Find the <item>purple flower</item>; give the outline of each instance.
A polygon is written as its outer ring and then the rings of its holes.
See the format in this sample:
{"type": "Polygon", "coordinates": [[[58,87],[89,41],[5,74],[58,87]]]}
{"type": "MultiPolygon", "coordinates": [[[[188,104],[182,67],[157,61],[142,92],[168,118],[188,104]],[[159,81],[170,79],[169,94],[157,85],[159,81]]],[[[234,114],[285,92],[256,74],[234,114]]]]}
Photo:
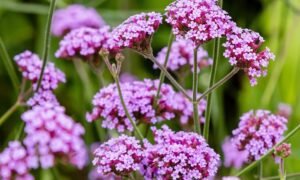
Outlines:
{"type": "MultiPolygon", "coordinates": [[[[156,95],[159,82],[158,80],[154,81],[150,80],[145,80],[143,81],[136,81],[129,83],[121,83],[121,87],[125,102],[127,106],[129,112],[134,121],[142,122],[147,123],[154,123],[159,122],[165,120],[169,120],[175,117],[175,115],[173,112],[173,98],[175,93],[172,87],[163,83],[161,90],[161,96],[158,101],[157,109],[153,109],[153,102],[156,95]]],[[[128,118],[127,118],[120,100],[116,85],[112,84],[108,86],[103,88],[94,96],[93,103],[94,107],[91,113],[87,113],[86,117],[88,121],[92,121],[101,118],[103,119],[102,123],[102,127],[110,129],[115,129],[119,132],[123,132],[126,130],[133,131],[133,128],[128,118]]]]}
{"type": "Polygon", "coordinates": [[[71,5],[64,9],[60,9],[54,12],[53,19],[51,29],[52,34],[56,36],[62,36],[72,30],[75,29],[83,27],[98,28],[99,28],[105,25],[105,23],[102,18],[97,12],[95,9],[91,8],[87,8],[83,6],[78,4],[73,4],[75,5],[71,5]]]}
{"type": "Polygon", "coordinates": [[[29,173],[30,169],[36,169],[38,166],[38,161],[37,157],[33,154],[28,153],[28,151],[22,146],[20,142],[16,141],[11,141],[13,142],[9,142],[9,144],[7,148],[1,153],[0,154],[0,179],[5,180],[15,179],[18,180],[32,180],[35,178],[29,173]]]}
{"type": "Polygon", "coordinates": [[[244,114],[240,119],[239,127],[233,131],[233,139],[232,141],[240,151],[244,151],[248,152],[248,157],[249,161],[257,160],[282,139],[284,132],[287,128],[286,126],[287,122],[287,119],[281,116],[272,114],[268,111],[264,110],[259,110],[255,111],[251,111],[244,114]]]}
{"type": "Polygon", "coordinates": [[[229,138],[228,139],[227,137],[223,143],[222,148],[224,156],[224,166],[227,167],[232,167],[232,166],[237,169],[240,169],[244,164],[248,162],[248,152],[244,150],[240,151],[237,148],[229,138]]]}
{"type": "MultiPolygon", "coordinates": [[[[193,69],[194,59],[194,54],[193,54],[195,47],[192,41],[188,40],[178,40],[174,42],[173,41],[172,45],[167,65],[167,68],[173,71],[177,71],[181,70],[185,67],[187,67],[191,69],[193,69]]],[[[212,59],[208,57],[208,53],[203,48],[199,47],[198,50],[198,54],[197,65],[199,68],[198,70],[202,68],[206,67],[212,64],[212,59]]],[[[168,47],[165,47],[158,53],[157,60],[160,64],[164,64],[167,52],[168,47]]],[[[154,64],[154,68],[157,68],[156,64],[155,66],[154,64]]]]}
{"type": "Polygon", "coordinates": [[[288,104],[282,103],[281,102],[278,106],[277,114],[284,117],[288,119],[291,115],[292,113],[292,107],[288,104]]]}
{"type": "Polygon", "coordinates": [[[224,56],[229,59],[230,64],[234,66],[238,67],[244,70],[250,80],[251,85],[253,86],[257,84],[257,78],[261,77],[266,75],[267,73],[266,69],[268,65],[270,60],[275,58],[274,54],[267,48],[259,52],[258,50],[261,45],[264,41],[262,37],[259,34],[248,29],[242,29],[238,27],[235,27],[230,34],[227,35],[227,41],[223,45],[225,48],[224,56]]]}
{"type": "Polygon", "coordinates": [[[21,117],[25,123],[25,130],[26,136],[24,140],[24,143],[29,151],[35,153],[33,154],[38,154],[39,158],[42,168],[48,168],[54,166],[55,160],[57,158],[61,158],[66,161],[72,164],[81,169],[85,165],[87,158],[87,152],[85,148],[84,142],[81,136],[84,134],[84,129],[80,124],[73,122],[75,121],[65,114],[65,109],[60,106],[56,106],[50,103],[46,103],[42,106],[35,106],[30,110],[24,113],[21,117]]]}
{"type": "Polygon", "coordinates": [[[178,38],[189,39],[193,41],[196,45],[200,45],[212,39],[226,35],[231,29],[235,24],[231,21],[231,17],[227,15],[227,12],[221,9],[217,4],[217,0],[177,0],[172,3],[166,8],[166,14],[167,18],[166,21],[172,26],[173,32],[178,38]]]}
{"type": "Polygon", "coordinates": [[[27,105],[31,107],[38,106],[42,106],[48,104],[46,103],[50,103],[55,106],[59,106],[59,103],[56,97],[53,93],[54,92],[47,90],[49,91],[41,91],[34,93],[34,94],[26,103],[27,105]]]}
{"type": "Polygon", "coordinates": [[[226,177],[222,177],[222,180],[240,180],[240,178],[238,177],[232,176],[228,176],[226,177]]]}
{"type": "Polygon", "coordinates": [[[120,75],[120,82],[124,83],[127,82],[133,82],[138,80],[137,77],[129,73],[125,73],[127,72],[123,73],[120,75]]]}
{"type": "Polygon", "coordinates": [[[133,137],[125,136],[127,135],[123,135],[117,138],[114,138],[104,143],[97,148],[94,153],[95,157],[93,161],[93,165],[97,167],[97,171],[100,175],[104,175],[112,173],[118,175],[122,175],[122,176],[130,174],[131,172],[139,170],[139,165],[142,158],[143,152],[138,140],[133,137]]]}
{"type": "Polygon", "coordinates": [[[109,30],[110,28],[107,26],[103,26],[102,28],[98,29],[89,28],[85,27],[76,29],[67,34],[59,44],[60,46],[55,55],[56,57],[61,58],[65,58],[70,59],[76,57],[82,57],[87,60],[92,58],[95,56],[97,56],[99,51],[103,48],[109,50],[110,50],[112,46],[110,43],[112,42],[111,37],[109,30]]]}
{"type": "MultiPolygon", "coordinates": [[[[179,118],[181,124],[184,125],[189,125],[193,124],[193,105],[181,92],[177,92],[173,98],[174,103],[173,104],[173,108],[175,113],[179,118]]],[[[207,102],[205,99],[201,99],[198,105],[198,107],[199,121],[203,123],[205,122],[204,113],[206,109],[206,106],[207,102]]],[[[188,91],[188,95],[192,95],[192,91],[188,91]]],[[[198,94],[198,96],[199,98],[201,94],[198,94]]]]}
{"type": "Polygon", "coordinates": [[[162,130],[157,130],[156,128],[152,128],[154,135],[155,145],[145,142],[145,147],[144,158],[141,164],[141,172],[146,179],[208,179],[216,174],[218,165],[220,159],[219,155],[215,153],[213,149],[210,148],[203,137],[195,133],[181,132],[174,133],[167,126],[163,126],[162,130]]]}
{"type": "Polygon", "coordinates": [[[131,16],[121,24],[114,29],[113,30],[112,34],[113,38],[116,42],[116,46],[121,49],[125,48],[129,48],[134,49],[140,52],[142,52],[149,49],[151,38],[162,22],[162,18],[161,14],[153,12],[150,13],[143,13],[131,16]]]}
{"type": "MultiPolygon", "coordinates": [[[[43,63],[37,55],[29,51],[27,51],[15,56],[14,59],[18,66],[24,78],[32,82],[33,84],[34,89],[36,88],[38,80],[39,79],[42,67],[42,63],[43,63]]],[[[55,66],[52,62],[48,62],[46,65],[45,69],[41,83],[41,90],[43,91],[52,90],[56,89],[59,83],[63,83],[66,81],[64,73],[55,67],[55,66]]]]}

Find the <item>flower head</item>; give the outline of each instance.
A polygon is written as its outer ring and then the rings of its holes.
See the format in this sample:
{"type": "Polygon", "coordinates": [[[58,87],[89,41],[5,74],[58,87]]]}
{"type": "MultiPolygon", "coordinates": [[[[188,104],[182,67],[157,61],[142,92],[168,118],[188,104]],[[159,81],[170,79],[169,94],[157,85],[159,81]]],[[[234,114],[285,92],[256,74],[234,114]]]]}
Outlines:
{"type": "Polygon", "coordinates": [[[278,106],[277,114],[284,117],[288,119],[291,115],[293,110],[292,109],[291,105],[283,103],[280,103],[278,106]]]}
{"type": "Polygon", "coordinates": [[[291,144],[284,143],[280,145],[275,148],[274,153],[275,156],[282,159],[289,157],[291,154],[291,144]]]}
{"type": "Polygon", "coordinates": [[[232,166],[237,169],[241,168],[244,164],[248,162],[248,152],[244,150],[241,151],[237,149],[237,148],[230,138],[226,138],[224,142],[223,143],[222,148],[224,156],[224,166],[227,167],[232,167],[232,166]]]}
{"type": "MultiPolygon", "coordinates": [[[[194,61],[194,56],[193,52],[195,48],[192,41],[188,40],[178,40],[174,42],[173,41],[172,45],[167,65],[166,67],[171,70],[174,71],[182,70],[185,67],[189,67],[187,68],[193,69],[194,61]]],[[[198,50],[198,58],[197,62],[198,70],[208,66],[212,64],[212,59],[208,57],[208,53],[203,48],[199,47],[198,50]]],[[[157,60],[160,64],[164,64],[167,52],[168,47],[165,47],[158,53],[157,60]]],[[[156,64],[155,66],[154,64],[154,68],[157,68],[156,64]]]]}
{"type": "MultiPolygon", "coordinates": [[[[40,75],[42,68],[42,63],[43,63],[37,55],[29,51],[26,51],[16,56],[15,55],[14,59],[18,66],[20,71],[21,71],[24,78],[32,82],[33,83],[33,87],[36,88],[40,75]]],[[[54,63],[50,62],[49,61],[46,65],[41,83],[41,90],[45,91],[46,90],[52,90],[56,89],[59,83],[63,83],[66,81],[64,73],[55,67],[54,63]]]]}
{"type": "Polygon", "coordinates": [[[42,168],[48,168],[53,166],[55,162],[55,158],[61,158],[74,165],[79,168],[83,168],[86,162],[87,158],[87,152],[85,148],[84,142],[81,136],[84,134],[84,129],[80,124],[73,122],[75,121],[65,114],[65,109],[60,106],[56,106],[50,103],[46,103],[45,105],[41,106],[35,106],[30,110],[24,113],[21,117],[25,123],[25,130],[26,136],[24,140],[24,143],[29,151],[33,152],[38,155],[42,168]]]}
{"type": "Polygon", "coordinates": [[[216,0],[177,0],[167,6],[166,10],[167,22],[172,26],[173,32],[178,38],[191,39],[196,45],[200,45],[215,38],[223,36],[230,32],[231,28],[235,25],[231,20],[231,17],[223,10],[218,6],[216,0]]]}
{"type": "Polygon", "coordinates": [[[10,141],[8,146],[4,151],[0,153],[0,179],[5,180],[15,179],[20,180],[32,180],[35,178],[29,173],[30,169],[37,168],[38,166],[38,159],[34,154],[30,154],[21,144],[20,142],[16,141],[12,141],[11,143],[10,141]]]}
{"type": "Polygon", "coordinates": [[[259,34],[248,29],[242,29],[238,27],[235,27],[230,34],[227,35],[227,40],[224,44],[225,49],[224,56],[229,59],[230,64],[234,66],[238,67],[244,70],[250,80],[251,85],[253,86],[257,84],[257,78],[267,75],[267,71],[266,69],[268,65],[270,60],[275,58],[274,54],[267,48],[262,51],[258,50],[261,45],[264,41],[262,37],[259,34]]]}
{"type": "Polygon", "coordinates": [[[244,114],[240,119],[239,127],[233,131],[233,139],[232,141],[240,151],[244,150],[248,152],[248,159],[251,161],[259,159],[263,155],[270,149],[278,142],[282,139],[284,131],[287,129],[286,125],[287,119],[281,116],[271,114],[269,111],[263,110],[259,110],[255,111],[251,111],[244,114]]]}
{"type": "Polygon", "coordinates": [[[181,132],[176,133],[170,130],[167,126],[163,126],[162,130],[153,129],[155,144],[153,145],[145,142],[145,147],[144,158],[141,164],[141,172],[146,179],[207,179],[214,176],[216,174],[218,165],[220,159],[219,155],[215,153],[213,149],[210,148],[203,138],[199,135],[195,133],[181,132]]]}
{"type": "Polygon", "coordinates": [[[60,105],[56,97],[53,93],[53,92],[48,90],[46,91],[41,91],[34,93],[34,94],[26,103],[27,105],[31,107],[38,106],[43,106],[48,104],[46,103],[50,103],[55,106],[59,106],[60,105]]]}
{"type": "MultiPolygon", "coordinates": [[[[157,109],[154,109],[153,105],[154,99],[156,95],[159,82],[158,80],[153,81],[151,80],[145,80],[143,81],[136,81],[128,83],[121,83],[121,87],[125,102],[129,112],[134,121],[137,121],[147,123],[154,123],[159,122],[164,120],[168,120],[172,119],[175,115],[173,112],[173,106],[172,99],[175,93],[172,87],[163,83],[161,90],[161,96],[158,101],[157,109]]],[[[86,117],[88,121],[92,121],[99,118],[103,118],[102,125],[104,128],[115,129],[120,132],[122,132],[126,130],[133,131],[133,128],[131,124],[129,119],[127,118],[120,100],[116,85],[117,84],[112,84],[108,86],[103,88],[94,96],[93,103],[94,107],[91,113],[88,113],[86,117]]]]}
{"type": "Polygon", "coordinates": [[[64,9],[60,9],[54,12],[51,29],[52,34],[56,36],[62,36],[72,30],[75,29],[83,27],[98,28],[99,28],[105,25],[105,23],[102,18],[97,12],[95,9],[91,8],[87,8],[83,6],[78,4],[73,4],[75,5],[71,5],[64,9]]]}
{"type": "Polygon", "coordinates": [[[113,38],[116,42],[116,46],[121,49],[125,48],[129,48],[134,49],[140,52],[143,52],[149,50],[152,35],[153,35],[158,28],[159,26],[162,22],[162,18],[161,14],[153,12],[149,13],[143,13],[131,16],[120,25],[113,29],[112,34],[113,38]]]}
{"type": "Polygon", "coordinates": [[[121,135],[120,137],[112,139],[104,143],[97,148],[94,153],[95,157],[93,161],[93,165],[97,167],[97,172],[101,175],[105,175],[111,173],[118,175],[127,175],[134,171],[139,170],[139,165],[142,158],[143,152],[138,140],[137,141],[134,137],[130,137],[125,135],[121,135]]]}
{"type": "Polygon", "coordinates": [[[98,53],[102,48],[106,49],[110,49],[111,45],[108,43],[112,42],[110,39],[111,37],[108,26],[105,26],[99,29],[88,28],[86,27],[80,28],[73,30],[65,36],[64,37],[62,41],[60,41],[60,46],[55,55],[60,58],[66,58],[68,59],[76,57],[83,57],[86,59],[94,58],[93,57],[98,55],[98,53]]]}

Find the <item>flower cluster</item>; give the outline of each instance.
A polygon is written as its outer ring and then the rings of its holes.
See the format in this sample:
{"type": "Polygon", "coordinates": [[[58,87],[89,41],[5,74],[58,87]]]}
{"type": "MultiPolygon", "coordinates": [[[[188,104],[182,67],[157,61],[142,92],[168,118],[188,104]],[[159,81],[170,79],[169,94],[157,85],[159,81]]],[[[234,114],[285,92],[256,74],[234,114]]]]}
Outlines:
{"type": "Polygon", "coordinates": [[[54,12],[51,29],[52,34],[56,36],[61,36],[65,34],[74,29],[84,27],[99,28],[105,25],[105,23],[102,18],[96,11],[95,9],[91,8],[87,8],[83,6],[78,4],[73,4],[75,5],[71,5],[64,9],[60,9],[54,12]]]}
{"type": "Polygon", "coordinates": [[[167,18],[166,21],[172,26],[173,32],[178,38],[189,39],[193,41],[196,45],[200,45],[215,38],[223,36],[230,32],[230,31],[235,24],[231,21],[231,17],[227,15],[227,13],[218,6],[216,0],[177,0],[172,3],[166,8],[166,14],[167,18]]]}
{"type": "Polygon", "coordinates": [[[65,159],[79,168],[82,168],[85,164],[87,159],[85,147],[83,139],[80,137],[83,135],[84,131],[83,127],[80,124],[76,123],[69,117],[65,113],[65,109],[62,107],[54,105],[50,103],[46,103],[45,105],[41,106],[35,106],[30,110],[24,113],[21,117],[25,123],[25,130],[26,136],[24,142],[28,151],[38,155],[42,168],[48,168],[53,166],[55,162],[55,158],[58,157],[65,159]]]}
{"type": "Polygon", "coordinates": [[[293,110],[292,111],[292,107],[288,104],[282,103],[280,103],[277,108],[278,110],[277,109],[277,114],[284,117],[288,119],[291,115],[293,110]]]}
{"type": "MultiPolygon", "coordinates": [[[[193,54],[195,47],[192,41],[188,40],[178,40],[174,42],[173,41],[172,45],[167,65],[166,67],[172,71],[176,71],[180,70],[185,67],[189,67],[189,68],[193,69],[194,61],[194,54],[193,54]]],[[[198,57],[197,62],[198,70],[208,66],[212,64],[212,59],[208,57],[208,53],[203,48],[199,47],[198,50],[197,55],[198,57]]],[[[164,64],[167,52],[168,47],[164,47],[158,54],[157,57],[157,61],[162,64],[164,64]]],[[[154,64],[154,68],[157,68],[156,64],[155,66],[154,64]]]]}
{"type": "Polygon", "coordinates": [[[109,29],[111,29],[107,26],[103,26],[105,27],[98,29],[89,28],[85,27],[72,30],[72,31],[65,36],[64,36],[63,40],[61,40],[59,44],[59,48],[56,53],[55,56],[59,58],[69,58],[67,59],[73,58],[77,56],[82,57],[85,59],[88,59],[98,54],[98,53],[102,48],[109,49],[110,45],[109,46],[109,42],[113,42],[110,39],[110,34],[109,29]]]}
{"type": "MultiPolygon", "coordinates": [[[[14,59],[18,66],[24,78],[32,82],[33,83],[33,87],[36,88],[40,75],[42,68],[42,63],[43,63],[37,55],[29,51],[26,51],[16,56],[15,55],[14,59]]],[[[62,83],[66,82],[64,73],[55,67],[54,63],[48,62],[46,65],[41,83],[41,90],[43,91],[52,90],[56,89],[59,83],[62,83]]]]}
{"type": "Polygon", "coordinates": [[[292,152],[291,151],[291,144],[284,143],[276,147],[273,154],[275,157],[275,162],[280,163],[281,160],[286,158],[290,156],[292,152]]]}
{"type": "Polygon", "coordinates": [[[121,24],[114,29],[113,28],[112,34],[113,38],[116,42],[116,46],[121,49],[126,48],[131,48],[139,51],[140,52],[144,51],[149,48],[151,39],[152,36],[162,22],[162,18],[161,14],[153,12],[149,13],[143,13],[135,15],[130,17],[121,24]]]}
{"type": "Polygon", "coordinates": [[[237,169],[241,168],[244,164],[248,162],[248,152],[244,150],[241,151],[237,149],[237,147],[232,142],[230,138],[226,138],[224,142],[223,143],[222,148],[224,156],[224,166],[227,167],[232,167],[232,166],[237,169]]]}
{"type": "Polygon", "coordinates": [[[259,110],[255,111],[251,111],[244,114],[240,119],[239,127],[233,131],[233,142],[239,150],[244,150],[248,152],[248,159],[251,161],[259,159],[263,155],[278,142],[283,136],[284,131],[287,129],[286,125],[287,119],[281,116],[271,114],[269,111],[263,110],[259,110]]]}
{"type": "Polygon", "coordinates": [[[203,138],[195,133],[180,132],[176,133],[170,130],[167,126],[163,126],[162,130],[152,129],[154,134],[155,144],[153,145],[145,143],[146,149],[145,147],[144,158],[141,165],[141,172],[146,179],[207,179],[214,176],[216,174],[218,165],[220,159],[219,155],[214,152],[214,150],[209,147],[203,138]]]}
{"type": "Polygon", "coordinates": [[[244,70],[250,80],[251,85],[253,86],[257,84],[257,78],[261,77],[266,75],[267,71],[266,72],[266,67],[268,66],[270,59],[274,60],[275,56],[271,53],[269,49],[267,48],[259,52],[259,48],[264,41],[262,37],[259,34],[248,29],[242,29],[236,26],[228,36],[227,34],[227,40],[224,44],[225,49],[224,56],[229,59],[230,64],[234,66],[238,67],[244,70]]]}
{"type": "MultiPolygon", "coordinates": [[[[173,98],[173,103],[172,103],[175,114],[179,117],[180,122],[182,125],[193,124],[193,105],[181,92],[177,92],[173,98]]],[[[203,123],[205,122],[204,113],[205,113],[207,101],[205,99],[201,99],[199,103],[198,102],[198,107],[199,121],[203,123]]],[[[188,91],[188,95],[192,95],[192,91],[188,91]]],[[[198,94],[198,96],[199,98],[201,94],[198,94]]]]}
{"type": "Polygon", "coordinates": [[[127,175],[132,172],[139,170],[139,165],[142,159],[142,148],[138,141],[134,137],[130,137],[125,135],[120,136],[120,137],[112,139],[105,143],[104,143],[97,148],[94,153],[95,159],[94,157],[93,163],[97,168],[97,172],[102,175],[113,173],[117,175],[127,175]]]}
{"type": "Polygon", "coordinates": [[[37,92],[25,103],[30,107],[39,106],[43,106],[47,104],[47,103],[51,103],[53,105],[58,106],[60,105],[56,97],[53,93],[52,91],[39,91],[41,92],[37,92]]]}
{"type": "Polygon", "coordinates": [[[1,153],[0,154],[0,179],[5,180],[15,179],[18,180],[32,180],[35,178],[28,172],[33,168],[37,168],[38,166],[38,160],[36,156],[28,153],[24,147],[22,146],[20,142],[16,141],[11,141],[13,142],[9,142],[9,144],[7,148],[1,153]]]}
{"type": "MultiPolygon", "coordinates": [[[[121,83],[121,87],[125,102],[129,112],[134,121],[149,123],[155,123],[164,120],[170,120],[175,116],[172,110],[173,105],[172,100],[175,93],[171,86],[163,84],[161,90],[161,96],[158,101],[158,103],[156,110],[153,107],[154,99],[156,95],[159,82],[158,80],[154,81],[150,80],[145,80],[143,81],[136,81],[129,83],[121,83]]],[[[112,84],[102,89],[94,96],[93,103],[94,107],[91,113],[88,113],[86,117],[88,121],[92,121],[98,118],[103,118],[102,125],[104,128],[115,129],[120,132],[127,130],[132,131],[133,128],[128,118],[127,118],[120,100],[116,85],[117,84],[112,84]]]]}

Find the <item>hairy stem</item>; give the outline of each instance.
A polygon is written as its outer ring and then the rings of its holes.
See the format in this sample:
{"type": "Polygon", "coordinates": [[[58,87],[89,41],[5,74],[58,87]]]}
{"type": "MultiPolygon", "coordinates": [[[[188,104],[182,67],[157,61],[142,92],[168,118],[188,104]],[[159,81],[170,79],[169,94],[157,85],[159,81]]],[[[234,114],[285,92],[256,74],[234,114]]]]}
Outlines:
{"type": "Polygon", "coordinates": [[[192,88],[193,92],[193,111],[194,127],[194,131],[199,134],[201,134],[201,130],[199,118],[198,105],[197,99],[198,89],[198,73],[197,56],[198,48],[197,46],[194,50],[194,54],[193,73],[193,84],[192,88]]]}
{"type": "Polygon", "coordinates": [[[235,176],[241,176],[241,175],[255,167],[269,155],[272,153],[273,153],[274,149],[278,146],[282,144],[282,143],[286,141],[290,138],[297,132],[300,130],[300,124],[291,131],[279,142],[268,151],[267,152],[267,153],[260,157],[261,158],[253,162],[243,169],[236,174],[235,176]]]}
{"type": "Polygon", "coordinates": [[[46,26],[45,37],[43,53],[42,57],[43,63],[39,78],[38,83],[36,90],[37,93],[41,85],[41,83],[45,69],[47,61],[49,49],[50,49],[50,43],[51,37],[50,30],[52,21],[53,13],[55,8],[56,0],[52,0],[50,4],[50,6],[48,14],[46,26]]]}
{"type": "MultiPolygon", "coordinates": [[[[157,102],[159,98],[162,84],[163,84],[165,77],[165,73],[162,71],[160,72],[159,83],[157,91],[156,96],[153,103],[154,105],[155,108],[157,106],[157,102]]],[[[168,45],[167,52],[163,66],[164,67],[166,68],[168,61],[171,49],[172,44],[174,37],[172,33],[170,33],[170,35],[168,45]]]]}

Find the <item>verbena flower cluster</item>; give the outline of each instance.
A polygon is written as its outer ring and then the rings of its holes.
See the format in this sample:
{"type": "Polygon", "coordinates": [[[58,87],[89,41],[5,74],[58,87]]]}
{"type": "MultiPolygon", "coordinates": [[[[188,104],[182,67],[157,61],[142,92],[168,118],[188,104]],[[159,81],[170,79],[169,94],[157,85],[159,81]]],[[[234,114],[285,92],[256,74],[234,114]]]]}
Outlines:
{"type": "Polygon", "coordinates": [[[35,106],[30,110],[26,111],[21,117],[25,123],[25,130],[26,136],[24,142],[29,152],[33,152],[39,156],[39,160],[41,164],[42,168],[48,168],[53,166],[55,162],[55,158],[59,157],[68,162],[73,164],[79,168],[83,168],[86,162],[86,153],[84,142],[81,137],[84,133],[84,128],[80,124],[73,122],[75,121],[65,114],[65,109],[60,106],[56,106],[50,103],[47,103],[43,106],[35,106]]]}
{"type": "Polygon", "coordinates": [[[130,137],[126,135],[121,135],[120,137],[111,139],[107,142],[104,143],[97,148],[94,153],[95,159],[94,157],[93,163],[97,168],[97,172],[102,175],[113,173],[117,175],[121,175],[124,176],[130,174],[131,172],[139,170],[139,166],[142,159],[143,152],[138,140],[137,141],[134,137],[130,137]]]}
{"type": "Polygon", "coordinates": [[[89,28],[85,27],[72,30],[72,31],[65,36],[64,36],[63,40],[61,40],[59,44],[59,48],[56,53],[55,56],[61,58],[66,58],[68,59],[76,57],[83,57],[84,59],[88,59],[93,58],[93,56],[98,54],[98,53],[102,48],[109,49],[110,45],[108,44],[111,42],[110,37],[109,27],[107,26],[103,26],[102,28],[98,29],[89,28]]]}
{"type": "MultiPolygon", "coordinates": [[[[36,88],[40,75],[42,68],[42,63],[43,63],[37,55],[29,51],[26,51],[16,56],[15,55],[14,59],[19,68],[22,73],[23,77],[33,83],[33,87],[36,88]]],[[[41,90],[43,91],[52,90],[56,89],[59,83],[63,83],[66,81],[64,73],[55,67],[54,63],[50,62],[49,61],[46,65],[42,80],[41,81],[41,90]]]]}
{"type": "MultiPolygon", "coordinates": [[[[149,123],[154,123],[159,122],[163,120],[169,120],[175,117],[174,113],[172,111],[172,104],[171,100],[175,93],[172,87],[163,83],[161,90],[161,96],[157,103],[157,111],[153,108],[154,99],[156,95],[159,81],[145,80],[143,81],[136,81],[129,83],[122,83],[121,87],[125,102],[129,112],[134,121],[149,123]]],[[[91,113],[88,113],[86,117],[88,121],[92,121],[99,118],[103,118],[102,125],[105,128],[111,129],[115,129],[120,132],[127,130],[132,131],[133,127],[126,115],[120,100],[116,85],[117,84],[112,84],[102,89],[94,96],[93,103],[94,107],[91,113]]]]}
{"type": "Polygon", "coordinates": [[[30,107],[39,106],[43,106],[50,103],[55,106],[59,106],[60,105],[56,97],[53,93],[54,92],[47,90],[49,91],[43,91],[37,92],[25,103],[30,107]]]}
{"type": "Polygon", "coordinates": [[[287,119],[281,116],[275,115],[268,111],[264,110],[258,110],[256,111],[251,111],[244,114],[240,119],[239,127],[233,131],[233,142],[239,150],[244,150],[248,152],[248,157],[249,161],[257,160],[276,144],[278,142],[282,139],[284,132],[287,128],[286,126],[287,122],[287,119]]]}
{"type": "Polygon", "coordinates": [[[143,13],[131,16],[121,24],[114,29],[113,28],[112,35],[113,38],[116,42],[116,46],[121,49],[126,48],[131,48],[139,51],[143,51],[149,47],[151,42],[151,38],[154,33],[162,22],[162,18],[161,14],[153,12],[149,13],[143,13]]]}
{"type": "Polygon", "coordinates": [[[180,132],[175,133],[166,126],[162,126],[162,130],[153,129],[155,144],[146,143],[145,146],[144,158],[141,164],[141,172],[146,179],[208,179],[216,174],[218,166],[220,159],[219,155],[215,153],[213,149],[210,148],[202,137],[196,133],[180,132]]]}
{"type": "Polygon", "coordinates": [[[235,24],[231,21],[231,17],[227,15],[227,13],[218,6],[216,0],[177,0],[172,3],[166,8],[166,14],[167,18],[166,21],[172,26],[173,32],[178,38],[183,39],[189,39],[193,41],[196,45],[200,45],[213,39],[219,37],[223,36],[230,32],[232,28],[235,24]]]}
{"type": "Polygon", "coordinates": [[[5,180],[9,180],[13,179],[20,180],[32,180],[35,178],[29,173],[30,169],[34,169],[38,168],[38,158],[33,154],[28,153],[28,151],[24,148],[20,142],[16,141],[11,141],[13,142],[9,142],[8,147],[4,149],[2,153],[0,153],[0,179],[5,180]]]}
{"type": "MultiPolygon", "coordinates": [[[[170,54],[168,59],[167,68],[173,71],[177,71],[184,70],[183,68],[186,67],[190,68],[192,71],[194,64],[194,54],[193,54],[195,47],[192,41],[190,40],[178,40],[174,42],[173,41],[171,48],[170,54]]],[[[208,57],[208,53],[203,48],[199,47],[197,53],[198,58],[197,61],[198,71],[199,71],[203,68],[208,66],[212,64],[212,59],[208,57]]],[[[164,47],[158,54],[156,59],[160,64],[164,64],[168,48],[169,47],[164,47]]],[[[155,66],[154,64],[154,68],[157,68],[156,64],[155,66]]]]}
{"type": "Polygon", "coordinates": [[[291,144],[283,143],[282,144],[276,147],[275,148],[273,155],[275,159],[275,162],[279,164],[282,160],[290,156],[292,152],[291,149],[291,144]]]}
{"type": "Polygon", "coordinates": [[[51,29],[52,34],[56,36],[61,36],[65,34],[74,29],[85,27],[95,28],[96,29],[101,27],[105,25],[106,24],[102,18],[97,12],[96,10],[92,8],[88,8],[78,4],[73,4],[75,5],[71,5],[64,9],[60,9],[54,12],[51,29]]]}
{"type": "Polygon", "coordinates": [[[264,41],[262,37],[259,34],[248,29],[242,29],[238,27],[235,27],[230,34],[227,35],[227,40],[224,44],[225,49],[224,56],[229,59],[230,64],[237,67],[243,69],[248,76],[250,80],[251,85],[253,86],[257,84],[257,78],[267,75],[267,71],[266,69],[269,63],[269,60],[272,59],[274,60],[275,56],[270,52],[269,48],[264,49],[263,51],[259,51],[259,48],[264,41]]]}
{"type": "Polygon", "coordinates": [[[226,138],[223,143],[222,146],[222,148],[224,156],[224,166],[227,167],[233,167],[237,169],[240,169],[244,164],[248,162],[248,151],[244,150],[238,150],[238,149],[234,143],[232,142],[230,138],[226,138]]]}

